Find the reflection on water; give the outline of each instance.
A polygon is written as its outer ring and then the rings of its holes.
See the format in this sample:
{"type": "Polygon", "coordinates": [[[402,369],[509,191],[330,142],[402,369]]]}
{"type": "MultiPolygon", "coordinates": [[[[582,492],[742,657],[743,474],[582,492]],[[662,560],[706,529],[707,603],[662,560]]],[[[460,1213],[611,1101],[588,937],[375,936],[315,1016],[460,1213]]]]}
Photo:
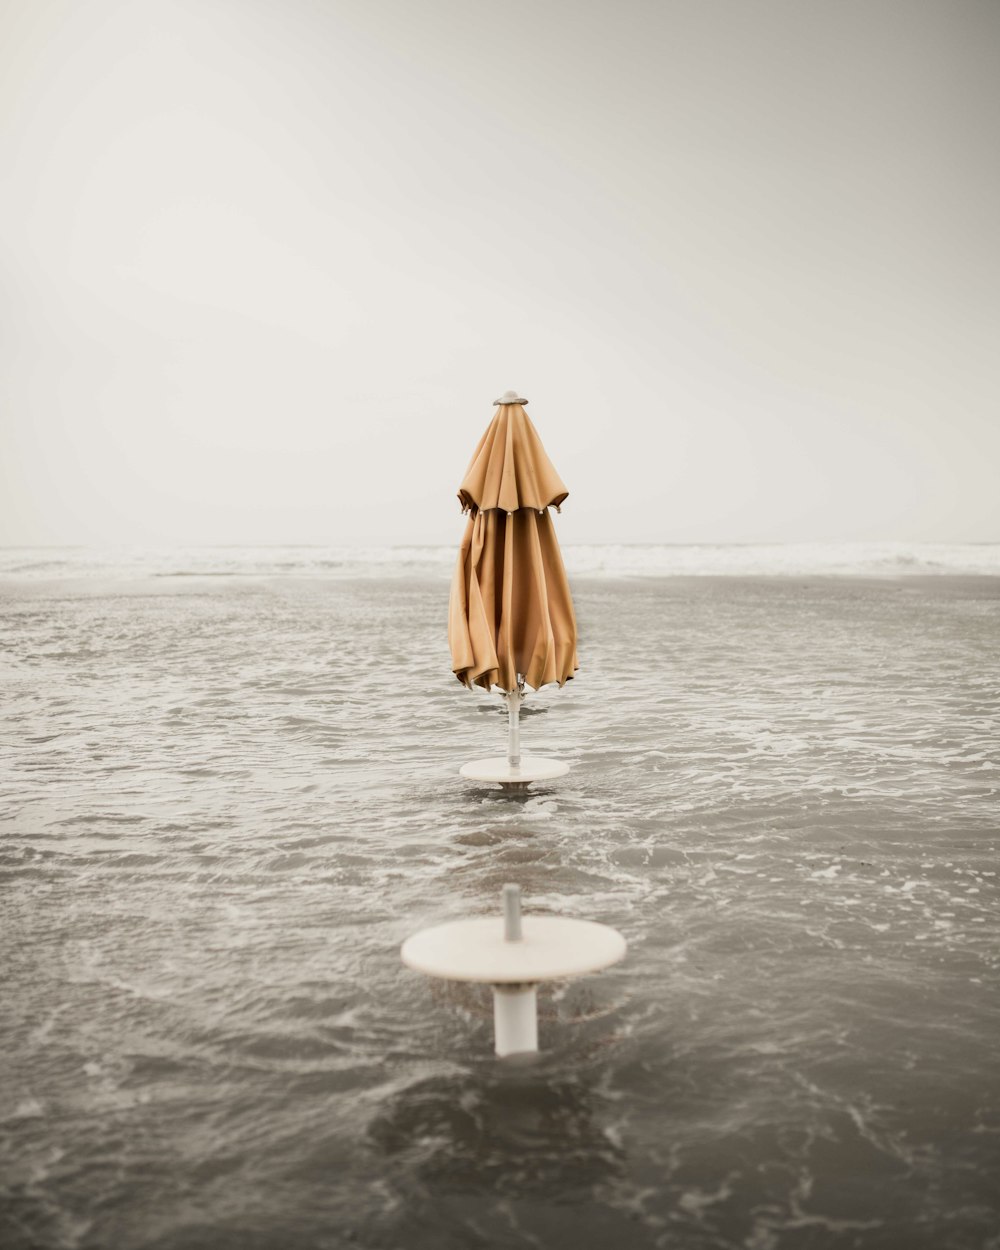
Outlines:
{"type": "Polygon", "coordinates": [[[122,1248],[529,1247],[961,1248],[997,1245],[1000,1093],[995,1057],[998,1016],[997,811],[1000,588],[995,580],[586,582],[577,587],[583,669],[567,689],[528,697],[523,748],[573,762],[568,778],[514,798],[457,779],[463,760],[504,750],[503,708],[448,678],[443,583],[231,578],[6,584],[0,604],[3,771],[0,866],[5,902],[0,1241],[6,1247],[122,1248]],[[424,925],[496,909],[501,884],[519,880],[530,909],[606,921],[630,938],[625,964],[540,995],[540,1056],[515,1063],[494,1060],[489,990],[429,982],[400,966],[398,944],[424,925]]]}

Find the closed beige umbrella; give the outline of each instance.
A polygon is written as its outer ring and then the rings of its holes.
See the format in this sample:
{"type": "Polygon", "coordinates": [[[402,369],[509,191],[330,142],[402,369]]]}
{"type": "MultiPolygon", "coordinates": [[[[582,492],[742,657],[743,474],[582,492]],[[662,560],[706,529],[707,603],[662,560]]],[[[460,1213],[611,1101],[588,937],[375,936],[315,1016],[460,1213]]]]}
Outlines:
{"type": "MultiPolygon", "coordinates": [[[[504,778],[491,776],[501,764],[514,773],[505,784],[525,784],[542,776],[526,776],[530,769],[519,752],[518,711],[526,687],[536,690],[552,682],[562,686],[577,670],[576,623],[570,591],[549,508],[558,508],[568,495],[523,407],[528,401],[509,391],[495,403],[497,412],[476,448],[459,491],[459,499],[470,515],[452,582],[449,613],[449,639],[454,673],[466,685],[504,691],[511,717],[507,760],[476,762],[496,765],[489,776],[464,770],[465,775],[504,782],[504,778]]],[[[548,761],[557,771],[545,771],[545,776],[561,775],[567,766],[548,761]]]]}

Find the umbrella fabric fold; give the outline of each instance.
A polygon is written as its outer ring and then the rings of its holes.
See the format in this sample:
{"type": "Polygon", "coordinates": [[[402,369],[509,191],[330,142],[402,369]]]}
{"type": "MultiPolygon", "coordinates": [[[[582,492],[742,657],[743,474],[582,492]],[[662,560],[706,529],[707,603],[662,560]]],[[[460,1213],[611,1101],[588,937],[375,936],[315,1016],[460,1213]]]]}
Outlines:
{"type": "Polygon", "coordinates": [[[452,581],[448,632],[454,673],[465,685],[514,692],[521,681],[533,689],[552,683],[564,684],[578,668],[576,620],[566,574],[548,504],[562,501],[569,494],[552,466],[520,405],[503,405],[476,450],[459,495],[471,512],[452,581]]]}
{"type": "Polygon", "coordinates": [[[552,505],[559,507],[569,493],[545,452],[538,434],[521,404],[502,404],[476,448],[458,493],[463,509],[484,509],[499,508],[510,513],[524,507],[537,510],[552,505]]]}

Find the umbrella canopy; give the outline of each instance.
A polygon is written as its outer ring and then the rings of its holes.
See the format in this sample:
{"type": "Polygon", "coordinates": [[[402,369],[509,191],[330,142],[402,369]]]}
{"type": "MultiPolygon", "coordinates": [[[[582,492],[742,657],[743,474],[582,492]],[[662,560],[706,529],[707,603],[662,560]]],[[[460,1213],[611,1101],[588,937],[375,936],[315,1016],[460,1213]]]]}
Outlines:
{"type": "Polygon", "coordinates": [[[458,493],[464,509],[470,513],[452,584],[449,613],[449,639],[454,673],[466,685],[513,692],[523,683],[535,689],[550,683],[564,684],[578,668],[576,647],[577,631],[571,595],[549,508],[558,507],[568,495],[523,407],[526,401],[510,391],[497,404],[497,412],[477,446],[458,493]]]}

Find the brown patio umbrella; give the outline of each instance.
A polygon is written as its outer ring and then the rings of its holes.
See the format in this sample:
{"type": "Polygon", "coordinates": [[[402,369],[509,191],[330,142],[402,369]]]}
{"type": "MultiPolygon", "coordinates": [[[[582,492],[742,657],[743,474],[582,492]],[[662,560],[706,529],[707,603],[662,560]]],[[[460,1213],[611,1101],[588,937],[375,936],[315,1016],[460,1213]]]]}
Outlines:
{"type": "MultiPolygon", "coordinates": [[[[524,773],[518,742],[518,709],[526,687],[536,689],[551,683],[564,684],[577,671],[576,624],[570,591],[549,508],[558,508],[569,493],[551,463],[516,391],[507,393],[494,403],[498,410],[476,448],[458,493],[464,509],[470,514],[452,584],[449,613],[449,639],[454,673],[467,687],[499,688],[507,697],[511,725],[506,765],[524,773]]],[[[539,780],[520,776],[510,781],[539,780]]]]}

